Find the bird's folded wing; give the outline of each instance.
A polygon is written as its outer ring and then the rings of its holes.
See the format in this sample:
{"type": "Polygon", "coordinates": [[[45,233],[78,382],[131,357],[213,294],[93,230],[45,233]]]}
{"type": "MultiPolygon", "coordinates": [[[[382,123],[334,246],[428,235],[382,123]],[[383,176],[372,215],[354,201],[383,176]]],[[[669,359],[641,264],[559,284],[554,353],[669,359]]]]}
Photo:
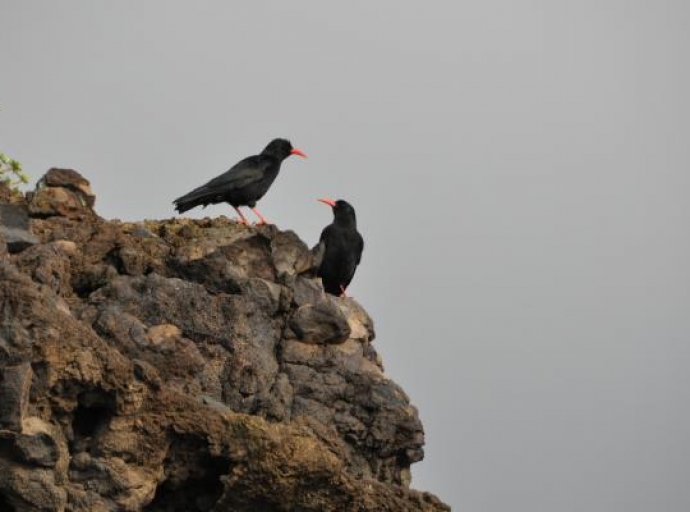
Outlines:
{"type": "Polygon", "coordinates": [[[361,257],[364,247],[364,243],[363,239],[360,234],[358,237],[357,246],[357,252],[356,263],[358,266],[361,261],[361,257]]]}
{"type": "Polygon", "coordinates": [[[241,188],[262,179],[264,175],[265,168],[268,167],[268,163],[263,160],[256,157],[250,157],[243,160],[238,163],[225,173],[211,180],[202,187],[206,188],[219,190],[226,189],[230,189],[241,188]]]}

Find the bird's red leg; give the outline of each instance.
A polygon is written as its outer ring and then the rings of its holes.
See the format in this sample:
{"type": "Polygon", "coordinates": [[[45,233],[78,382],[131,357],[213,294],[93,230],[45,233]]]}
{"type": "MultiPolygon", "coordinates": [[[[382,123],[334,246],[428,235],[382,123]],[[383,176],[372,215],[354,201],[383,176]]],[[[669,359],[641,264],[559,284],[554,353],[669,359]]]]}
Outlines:
{"type": "Polygon", "coordinates": [[[238,222],[245,225],[249,225],[249,223],[238,207],[234,206],[233,207],[237,213],[239,215],[240,219],[238,222]]]}
{"type": "Polygon", "coordinates": [[[346,293],[345,287],[344,287],[341,285],[340,284],[341,297],[345,297],[346,298],[348,297],[346,293]]]}
{"type": "Polygon", "coordinates": [[[260,220],[257,224],[258,225],[266,224],[267,225],[271,223],[254,207],[250,207],[253,212],[258,216],[260,220]]]}

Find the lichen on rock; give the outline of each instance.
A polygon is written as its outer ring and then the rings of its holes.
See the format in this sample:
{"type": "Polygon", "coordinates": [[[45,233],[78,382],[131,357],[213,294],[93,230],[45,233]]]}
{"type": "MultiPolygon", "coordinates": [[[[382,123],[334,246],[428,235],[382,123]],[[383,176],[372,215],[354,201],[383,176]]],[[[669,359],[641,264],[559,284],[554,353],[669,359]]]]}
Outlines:
{"type": "Polygon", "coordinates": [[[402,389],[386,376],[374,346],[374,323],[355,300],[326,295],[313,275],[313,254],[296,234],[270,226],[246,227],[223,218],[198,220],[180,219],[134,223],[102,220],[93,210],[95,199],[86,180],[74,171],[51,170],[25,202],[13,200],[31,216],[30,231],[36,243],[0,252],[0,504],[6,510],[90,511],[426,511],[449,510],[434,495],[410,490],[409,466],[423,458],[423,430],[417,412],[402,389]]]}

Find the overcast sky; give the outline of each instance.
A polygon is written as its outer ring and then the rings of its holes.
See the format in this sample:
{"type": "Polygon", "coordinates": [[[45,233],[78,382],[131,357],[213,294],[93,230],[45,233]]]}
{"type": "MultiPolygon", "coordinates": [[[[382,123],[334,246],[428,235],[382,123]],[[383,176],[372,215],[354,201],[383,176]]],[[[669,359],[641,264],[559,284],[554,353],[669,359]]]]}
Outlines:
{"type": "MultiPolygon", "coordinates": [[[[687,512],[690,508],[690,229],[690,4],[685,0],[532,0],[288,2],[282,1],[0,1],[0,149],[23,162],[34,180],[52,166],[74,167],[92,181],[101,216],[129,220],[172,217],[171,200],[221,173],[241,158],[258,152],[273,136],[289,137],[310,159],[289,159],[259,209],[282,228],[294,230],[312,245],[332,213],[314,199],[326,195],[349,200],[355,207],[366,246],[362,264],[349,291],[371,312],[377,324],[377,345],[390,376],[402,385],[418,407],[427,432],[427,459],[414,467],[413,487],[436,493],[460,512],[687,512]]],[[[231,214],[229,206],[190,211],[189,216],[231,214]]]]}

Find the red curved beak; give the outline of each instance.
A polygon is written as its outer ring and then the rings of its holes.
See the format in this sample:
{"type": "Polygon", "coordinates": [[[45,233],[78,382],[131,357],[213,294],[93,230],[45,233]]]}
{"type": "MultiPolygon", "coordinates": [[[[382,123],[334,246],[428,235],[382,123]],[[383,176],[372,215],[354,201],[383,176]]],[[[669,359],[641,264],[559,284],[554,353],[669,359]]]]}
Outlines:
{"type": "Polygon", "coordinates": [[[300,156],[304,158],[307,158],[307,155],[299,149],[295,148],[293,148],[290,153],[292,155],[296,155],[300,156]]]}
{"type": "Polygon", "coordinates": [[[321,198],[317,200],[332,207],[333,209],[336,205],[336,202],[332,199],[328,198],[321,198]]]}

